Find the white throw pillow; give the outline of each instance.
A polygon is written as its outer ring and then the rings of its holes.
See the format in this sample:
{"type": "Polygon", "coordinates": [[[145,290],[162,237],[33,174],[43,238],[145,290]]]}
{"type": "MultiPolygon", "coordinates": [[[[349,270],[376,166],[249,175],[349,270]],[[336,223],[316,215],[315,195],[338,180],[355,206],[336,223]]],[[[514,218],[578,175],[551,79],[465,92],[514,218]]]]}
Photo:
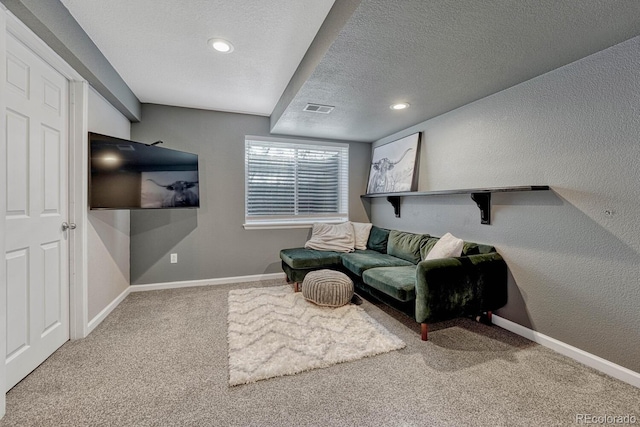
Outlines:
{"type": "Polygon", "coordinates": [[[461,256],[464,244],[463,240],[455,237],[449,233],[447,233],[443,236],[442,236],[427,255],[424,260],[444,258],[455,257],[461,256]]]}
{"type": "Polygon", "coordinates": [[[371,223],[364,223],[352,222],[353,227],[355,235],[355,243],[354,248],[356,249],[363,250],[367,248],[367,244],[372,225],[371,223]]]}
{"type": "Polygon", "coordinates": [[[350,221],[345,223],[337,224],[315,223],[313,226],[311,238],[305,243],[305,248],[310,249],[314,249],[324,251],[351,252],[354,250],[354,229],[350,221]]]}

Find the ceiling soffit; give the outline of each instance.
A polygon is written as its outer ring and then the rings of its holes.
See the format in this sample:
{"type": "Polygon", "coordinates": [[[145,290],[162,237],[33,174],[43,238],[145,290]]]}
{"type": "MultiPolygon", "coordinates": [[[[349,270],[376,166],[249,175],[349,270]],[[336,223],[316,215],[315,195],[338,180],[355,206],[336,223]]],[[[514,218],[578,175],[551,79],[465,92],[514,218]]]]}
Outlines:
{"type": "Polygon", "coordinates": [[[436,2],[412,1],[362,0],[307,79],[289,94],[288,103],[275,111],[271,118],[271,133],[333,139],[373,141],[545,73],[640,34],[640,2],[632,0],[615,1],[545,0],[526,2],[519,0],[496,0],[489,2],[470,0],[449,0],[436,2]],[[302,111],[308,102],[336,106],[331,114],[315,114],[302,111]],[[391,111],[389,105],[400,101],[410,102],[411,107],[403,111],[391,111]]]}

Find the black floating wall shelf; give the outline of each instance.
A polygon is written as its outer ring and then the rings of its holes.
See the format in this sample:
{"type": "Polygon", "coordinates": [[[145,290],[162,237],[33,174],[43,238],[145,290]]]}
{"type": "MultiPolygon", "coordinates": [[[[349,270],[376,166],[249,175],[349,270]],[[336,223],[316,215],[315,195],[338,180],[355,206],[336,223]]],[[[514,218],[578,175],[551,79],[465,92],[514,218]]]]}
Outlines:
{"type": "Polygon", "coordinates": [[[551,188],[545,185],[538,186],[520,186],[470,189],[448,190],[417,192],[380,193],[363,195],[360,197],[366,199],[386,197],[387,201],[393,206],[396,217],[400,217],[400,202],[403,197],[418,197],[444,195],[469,194],[471,198],[478,206],[480,210],[482,224],[491,224],[491,193],[508,192],[539,191],[545,191],[551,188]]]}

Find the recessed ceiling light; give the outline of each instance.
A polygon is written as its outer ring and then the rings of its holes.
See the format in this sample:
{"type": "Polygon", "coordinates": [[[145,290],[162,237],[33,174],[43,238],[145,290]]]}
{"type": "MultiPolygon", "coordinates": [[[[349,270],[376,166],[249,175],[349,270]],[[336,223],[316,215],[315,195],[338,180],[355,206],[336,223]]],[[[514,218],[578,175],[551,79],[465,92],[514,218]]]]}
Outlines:
{"type": "Polygon", "coordinates": [[[234,49],[233,45],[228,41],[223,39],[217,38],[213,38],[208,41],[209,45],[213,47],[216,51],[223,53],[231,53],[234,49]]]}
{"type": "Polygon", "coordinates": [[[408,103],[395,103],[397,104],[392,104],[390,107],[390,109],[395,110],[401,110],[409,108],[410,104],[408,103]]]}

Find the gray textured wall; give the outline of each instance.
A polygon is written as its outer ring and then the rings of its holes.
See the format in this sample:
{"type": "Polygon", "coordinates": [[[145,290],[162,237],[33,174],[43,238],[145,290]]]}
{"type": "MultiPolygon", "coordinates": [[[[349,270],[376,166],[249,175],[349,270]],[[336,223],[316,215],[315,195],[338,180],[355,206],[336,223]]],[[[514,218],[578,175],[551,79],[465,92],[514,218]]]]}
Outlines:
{"type": "Polygon", "coordinates": [[[382,199],[375,199],[371,204],[373,222],[382,226],[439,235],[449,232],[467,240],[494,244],[508,263],[511,273],[508,305],[497,313],[513,321],[640,373],[637,351],[640,346],[640,180],[640,41],[638,37],[534,79],[413,127],[374,144],[378,145],[416,131],[424,131],[421,159],[419,191],[538,184],[549,184],[552,192],[498,194],[493,196],[493,225],[480,225],[479,210],[467,195],[404,199],[401,219],[394,218],[391,206],[382,199]]]}
{"type": "MultiPolygon", "coordinates": [[[[129,251],[130,241],[129,237],[130,219],[129,210],[113,210],[103,211],[89,210],[88,216],[87,233],[88,274],[87,279],[88,318],[89,322],[117,298],[130,285],[129,251]]],[[[91,87],[88,96],[88,131],[109,135],[120,138],[129,139],[130,133],[130,121],[91,87]]]]}
{"type": "MultiPolygon", "coordinates": [[[[269,135],[269,118],[257,116],[154,105],[143,103],[141,122],[132,125],[131,134],[133,140],[143,142],[164,141],[163,146],[199,154],[201,208],[197,209],[177,210],[131,211],[131,285],[242,276],[281,272],[279,250],[283,248],[303,246],[309,234],[309,229],[244,230],[244,135],[269,135]],[[168,255],[173,252],[178,253],[178,264],[170,264],[168,255]]],[[[370,144],[350,143],[350,218],[355,221],[366,221],[367,217],[359,196],[365,189],[370,157],[370,144]]]]}

